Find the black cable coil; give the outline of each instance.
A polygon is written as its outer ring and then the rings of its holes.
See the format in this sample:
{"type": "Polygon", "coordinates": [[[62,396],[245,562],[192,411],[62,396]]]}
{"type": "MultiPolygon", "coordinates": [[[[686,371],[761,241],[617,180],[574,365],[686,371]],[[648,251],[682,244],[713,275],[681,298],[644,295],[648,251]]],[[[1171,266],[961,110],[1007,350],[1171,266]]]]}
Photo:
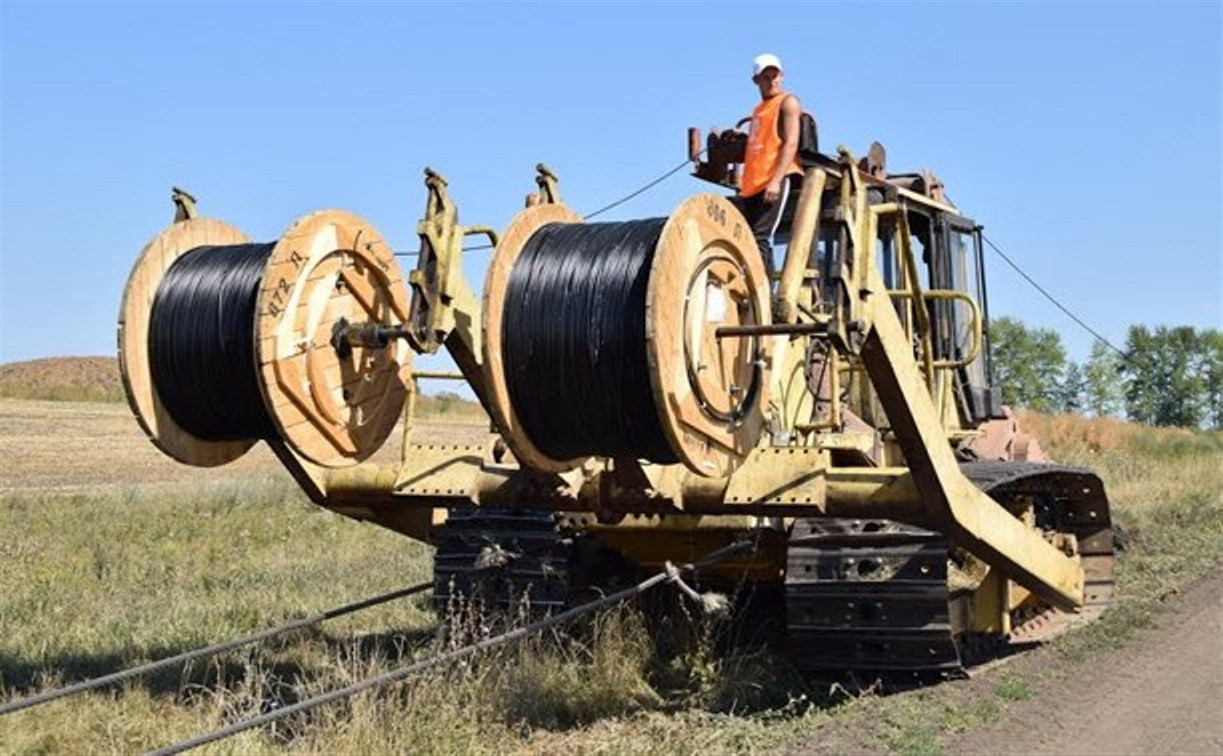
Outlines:
{"type": "Polygon", "coordinates": [[[646,348],[645,302],[653,254],[666,219],[660,218],[617,223],[553,224],[542,227],[527,241],[510,274],[503,311],[502,354],[510,399],[526,434],[540,451],[553,459],[564,460],[586,456],[633,457],[666,464],[679,461],[662,430],[651,387],[646,348]]]}
{"type": "Polygon", "coordinates": [[[226,245],[192,248],[173,263],[158,286],[150,316],[149,343],[150,372],[157,395],[175,422],[189,433],[203,440],[218,441],[272,438],[276,433],[257,382],[254,329],[256,303],[264,269],[275,243],[226,245]]]}

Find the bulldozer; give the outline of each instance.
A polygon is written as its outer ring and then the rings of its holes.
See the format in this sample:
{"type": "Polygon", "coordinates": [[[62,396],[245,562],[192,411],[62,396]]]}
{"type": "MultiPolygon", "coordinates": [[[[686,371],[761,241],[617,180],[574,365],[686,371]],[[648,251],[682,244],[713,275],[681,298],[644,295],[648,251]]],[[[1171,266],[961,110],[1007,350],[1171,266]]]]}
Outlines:
{"type": "MultiPolygon", "coordinates": [[[[508,366],[514,348],[515,273],[542,230],[584,223],[561,199],[558,176],[541,164],[524,208],[504,231],[462,224],[446,178],[427,168],[416,266],[405,276],[386,241],[366,220],[336,209],[304,216],[271,246],[253,298],[249,371],[268,414],[268,431],[217,432],[187,418],[181,404],[199,391],[166,388],[153,338],[159,290],[177,262],[202,249],[250,243],[241,230],[199,215],[193,197],[175,190],[176,219],[144,248],[128,281],[119,322],[120,363],[129,402],[139,423],[159,449],[187,465],[222,466],[263,440],[314,504],[436,546],[434,600],[440,609],[473,594],[494,606],[525,602],[534,611],[557,611],[631,574],[648,574],[740,541],[751,547],[700,572],[703,589],[733,591],[748,584],[773,597],[790,655],[803,671],[944,672],[959,670],[1011,644],[1039,641],[1098,615],[1109,603],[1113,585],[1113,538],[1105,486],[1090,470],[1051,464],[1001,401],[991,371],[982,227],[958,211],[933,173],[888,173],[885,150],[876,142],[860,160],[845,148],[804,161],[801,194],[777,230],[786,255],[776,280],[768,280],[746,221],[721,193],[735,188],[743,143],[734,133],[688,133],[693,176],[719,188],[687,199],[660,223],[641,314],[650,397],[667,453],[660,462],[634,450],[571,454],[542,441],[508,366]],[[416,429],[416,401],[425,378],[462,381],[489,415],[489,429],[482,443],[438,443],[416,429]],[[465,243],[482,236],[494,250],[480,297],[464,275],[465,243]],[[413,355],[448,352],[457,372],[413,370],[413,355]],[[404,440],[394,463],[368,460],[398,426],[404,440]]],[[[589,416],[592,409],[558,403],[557,418],[589,416]]]]}

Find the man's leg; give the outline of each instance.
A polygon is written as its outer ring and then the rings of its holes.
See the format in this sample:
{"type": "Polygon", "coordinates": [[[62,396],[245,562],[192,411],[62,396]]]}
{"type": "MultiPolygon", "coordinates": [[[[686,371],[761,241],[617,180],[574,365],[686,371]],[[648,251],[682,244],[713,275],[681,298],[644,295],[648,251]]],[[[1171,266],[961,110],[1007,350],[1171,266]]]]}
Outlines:
{"type": "Polygon", "coordinates": [[[768,221],[766,217],[770,207],[763,202],[763,192],[750,197],[734,196],[728,198],[730,202],[736,206],[744,216],[751,229],[770,280],[771,281],[775,272],[772,257],[770,237],[772,233],[772,221],[768,221]]]}
{"type": "Polygon", "coordinates": [[[775,279],[776,268],[773,251],[773,241],[784,213],[795,193],[794,189],[796,176],[790,175],[783,180],[779,199],[772,204],[763,202],[763,193],[747,199],[751,202],[755,202],[758,208],[755,219],[749,216],[755,238],[771,282],[775,279]]]}
{"type": "Polygon", "coordinates": [[[736,194],[725,198],[742,213],[750,225],[752,222],[750,203],[750,198],[746,198],[736,194]]]}

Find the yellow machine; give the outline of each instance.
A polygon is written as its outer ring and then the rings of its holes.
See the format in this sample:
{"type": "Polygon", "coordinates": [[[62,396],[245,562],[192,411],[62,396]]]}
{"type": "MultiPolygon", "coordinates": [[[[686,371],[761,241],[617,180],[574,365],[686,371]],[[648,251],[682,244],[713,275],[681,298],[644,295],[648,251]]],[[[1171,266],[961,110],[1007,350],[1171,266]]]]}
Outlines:
{"type": "MultiPolygon", "coordinates": [[[[800,198],[778,237],[789,243],[779,280],[769,282],[744,217],[719,194],[696,195],[650,227],[640,296],[624,304],[624,322],[642,324],[640,370],[661,451],[635,448],[632,432],[614,449],[583,447],[572,435],[600,422],[598,396],[577,407],[566,392],[532,400],[531,383],[566,386],[559,363],[519,355],[523,313],[533,292],[522,260],[544,254],[545,235],[578,237],[582,219],[561,201],[556,176],[540,165],[536,191],[505,232],[461,225],[445,179],[429,170],[418,264],[404,282],[389,246],[367,221],[336,210],[305,216],[278,240],[260,248],[245,355],[207,370],[243,372],[266,413],[261,424],[191,418],[211,376],[186,375],[165,356],[164,335],[187,327],[156,313],[178,261],[226,247],[258,247],[226,223],[197,217],[192,198],[178,193],[176,221],[145,248],[129,280],[120,321],[120,360],[132,410],[158,447],[186,464],[223,465],[265,439],[314,504],[437,545],[435,601],[476,590],[496,599],[558,608],[631,572],[651,572],[745,538],[753,549],[701,575],[703,585],[730,590],[747,582],[776,591],[793,657],[806,670],[943,670],[959,668],[999,642],[1035,639],[1103,610],[1112,589],[1113,540],[1104,485],[1091,471],[1045,464],[1001,406],[991,381],[980,227],[960,214],[931,175],[889,176],[878,145],[860,163],[844,148],[807,165],[800,198]],[[440,444],[412,432],[417,382],[410,357],[445,349],[492,421],[484,444],[440,444]],[[461,266],[464,240],[475,234],[496,245],[480,297],[468,285],[461,266]],[[366,462],[401,420],[405,442],[397,464],[366,462]]],[[[735,157],[715,135],[704,163],[691,135],[697,177],[733,187],[735,157]]],[[[237,412],[222,396],[215,412],[237,412]]]]}

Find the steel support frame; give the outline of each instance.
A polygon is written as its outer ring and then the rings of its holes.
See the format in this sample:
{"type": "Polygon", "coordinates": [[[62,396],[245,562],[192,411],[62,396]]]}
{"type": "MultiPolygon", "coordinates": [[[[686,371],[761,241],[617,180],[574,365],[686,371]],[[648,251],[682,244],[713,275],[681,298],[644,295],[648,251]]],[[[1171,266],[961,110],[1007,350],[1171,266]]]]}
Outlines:
{"type": "Polygon", "coordinates": [[[920,493],[929,520],[948,537],[1056,607],[1072,611],[1083,605],[1084,572],[1077,558],[1065,554],[968,481],[961,472],[928,384],[914,359],[912,342],[906,335],[888,291],[874,263],[874,241],[880,214],[899,212],[897,205],[867,207],[861,224],[851,224],[859,237],[853,241],[855,267],[862,283],[857,294],[857,316],[867,325],[860,355],[920,493]]]}

